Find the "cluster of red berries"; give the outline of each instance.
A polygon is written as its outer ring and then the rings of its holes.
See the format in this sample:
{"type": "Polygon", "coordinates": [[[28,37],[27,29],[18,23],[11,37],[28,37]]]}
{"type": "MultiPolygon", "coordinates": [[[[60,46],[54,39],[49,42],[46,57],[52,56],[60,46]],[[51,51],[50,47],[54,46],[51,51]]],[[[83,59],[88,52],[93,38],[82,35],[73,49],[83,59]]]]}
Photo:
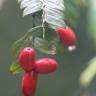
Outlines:
{"type": "Polygon", "coordinates": [[[67,26],[66,28],[62,28],[60,27],[56,29],[56,31],[58,34],[62,43],[66,46],[67,46],[70,51],[75,49],[75,45],[77,40],[76,36],[74,32],[71,28],[67,26]]]}
{"type": "Polygon", "coordinates": [[[55,59],[49,58],[44,58],[37,60],[36,59],[36,54],[34,49],[30,47],[27,47],[25,48],[20,52],[19,57],[19,62],[21,66],[24,70],[25,72],[22,79],[22,90],[23,96],[34,96],[36,90],[38,77],[38,74],[47,74],[53,72],[57,69],[58,65],[58,64],[55,59]]]}
{"type": "MultiPolygon", "coordinates": [[[[19,62],[21,66],[24,70],[25,72],[22,79],[22,90],[23,96],[34,96],[36,90],[37,84],[38,74],[47,74],[53,72],[57,69],[58,65],[58,64],[55,59],[49,58],[44,58],[37,60],[36,58],[36,54],[34,49],[30,47],[27,47],[23,49],[22,50],[19,55],[19,62]]],[[[69,48],[69,50],[73,50],[77,40],[76,36],[72,29],[70,27],[62,28],[60,28],[60,27],[56,29],[56,31],[58,34],[60,38],[61,42],[69,48]]]]}

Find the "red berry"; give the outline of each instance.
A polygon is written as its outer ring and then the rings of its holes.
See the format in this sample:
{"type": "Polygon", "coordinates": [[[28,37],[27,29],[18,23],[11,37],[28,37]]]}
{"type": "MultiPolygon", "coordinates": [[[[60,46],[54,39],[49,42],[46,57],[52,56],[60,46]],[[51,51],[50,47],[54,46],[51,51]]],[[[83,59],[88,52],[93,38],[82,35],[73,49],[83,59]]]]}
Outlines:
{"type": "Polygon", "coordinates": [[[19,57],[19,62],[22,68],[26,71],[32,71],[33,67],[34,69],[35,56],[35,50],[33,48],[27,47],[25,48],[20,52],[19,57]]]}
{"type": "Polygon", "coordinates": [[[76,36],[72,29],[69,27],[65,27],[67,28],[57,28],[56,31],[56,33],[57,31],[60,37],[60,40],[67,46],[71,46],[75,45],[75,44],[77,40],[76,36]]]}
{"type": "Polygon", "coordinates": [[[38,73],[43,74],[47,74],[53,72],[57,69],[58,65],[58,62],[57,64],[56,60],[49,58],[43,58],[39,60],[36,60],[35,65],[35,71],[38,73]]]}
{"type": "Polygon", "coordinates": [[[36,91],[37,83],[37,74],[33,72],[27,72],[29,73],[25,73],[23,76],[22,81],[22,90],[23,96],[34,96],[36,91]]]}

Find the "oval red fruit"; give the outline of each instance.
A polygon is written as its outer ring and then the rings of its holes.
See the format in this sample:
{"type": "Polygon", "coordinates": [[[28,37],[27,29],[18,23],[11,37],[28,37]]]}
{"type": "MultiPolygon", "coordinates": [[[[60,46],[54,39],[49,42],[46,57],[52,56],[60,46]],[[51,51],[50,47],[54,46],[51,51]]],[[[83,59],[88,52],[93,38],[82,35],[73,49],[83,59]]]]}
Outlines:
{"type": "Polygon", "coordinates": [[[56,60],[49,58],[43,58],[39,60],[36,60],[35,63],[35,71],[38,73],[43,74],[47,74],[53,72],[57,69],[58,65],[58,62],[57,64],[56,60]]]}
{"type": "Polygon", "coordinates": [[[34,49],[30,47],[27,47],[25,48],[20,52],[19,57],[19,62],[22,68],[26,71],[32,71],[33,67],[34,67],[35,57],[36,57],[35,54],[35,50],[34,49]]]}
{"type": "Polygon", "coordinates": [[[23,76],[22,81],[22,90],[23,96],[34,96],[36,91],[37,83],[37,74],[33,72],[27,72],[29,73],[25,73],[23,76]]]}
{"type": "Polygon", "coordinates": [[[64,43],[64,45],[68,46],[72,46],[75,45],[75,44],[77,40],[76,36],[74,32],[70,27],[62,28],[61,29],[60,27],[56,29],[56,31],[59,35],[60,36],[60,40],[64,43]]]}

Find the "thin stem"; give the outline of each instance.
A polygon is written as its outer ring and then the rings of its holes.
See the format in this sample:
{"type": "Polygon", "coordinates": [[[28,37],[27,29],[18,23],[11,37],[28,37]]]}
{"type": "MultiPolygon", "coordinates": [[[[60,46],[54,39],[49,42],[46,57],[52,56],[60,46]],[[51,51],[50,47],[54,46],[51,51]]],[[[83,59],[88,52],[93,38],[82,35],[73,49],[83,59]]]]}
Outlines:
{"type": "Polygon", "coordinates": [[[43,34],[43,39],[45,39],[45,23],[44,25],[45,21],[45,6],[43,2],[45,1],[43,0],[41,0],[42,4],[43,13],[42,16],[42,22],[43,34]]]}
{"type": "MultiPolygon", "coordinates": [[[[44,25],[45,21],[45,11],[43,11],[42,18],[42,22],[43,34],[43,39],[45,39],[45,23],[44,25]]],[[[44,5],[43,9],[45,7],[44,5]]]]}

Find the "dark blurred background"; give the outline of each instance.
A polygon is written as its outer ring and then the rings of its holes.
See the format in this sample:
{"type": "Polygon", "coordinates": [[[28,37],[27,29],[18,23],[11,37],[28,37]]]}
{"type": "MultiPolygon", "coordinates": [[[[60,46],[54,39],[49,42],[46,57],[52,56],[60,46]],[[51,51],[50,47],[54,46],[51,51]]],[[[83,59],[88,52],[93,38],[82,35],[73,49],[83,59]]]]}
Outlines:
{"type": "MultiPolygon", "coordinates": [[[[85,8],[85,10],[81,10],[80,17],[76,30],[75,30],[78,37],[77,49],[75,51],[71,52],[65,51],[64,54],[58,54],[53,58],[56,58],[58,60],[59,64],[59,68],[55,73],[47,75],[40,75],[39,78],[38,87],[37,91],[36,96],[80,96],[80,92],[79,79],[81,73],[87,66],[88,61],[96,55],[96,51],[93,39],[88,35],[87,24],[87,14],[88,16],[87,10],[89,9],[85,8]]],[[[18,75],[12,75],[9,70],[10,66],[12,62],[12,50],[11,52],[12,45],[15,41],[25,34],[27,31],[32,25],[32,21],[31,16],[22,17],[22,12],[20,9],[19,5],[16,0],[6,0],[6,1],[0,10],[0,96],[22,96],[21,93],[21,81],[22,73],[18,75]]],[[[94,78],[94,85],[93,83],[90,87],[93,95],[93,92],[95,95],[92,96],[96,96],[96,95],[94,92],[96,91],[96,81],[94,78]]],[[[37,52],[38,58],[41,57],[46,56],[46,54],[43,54],[39,52],[37,52]]]]}

